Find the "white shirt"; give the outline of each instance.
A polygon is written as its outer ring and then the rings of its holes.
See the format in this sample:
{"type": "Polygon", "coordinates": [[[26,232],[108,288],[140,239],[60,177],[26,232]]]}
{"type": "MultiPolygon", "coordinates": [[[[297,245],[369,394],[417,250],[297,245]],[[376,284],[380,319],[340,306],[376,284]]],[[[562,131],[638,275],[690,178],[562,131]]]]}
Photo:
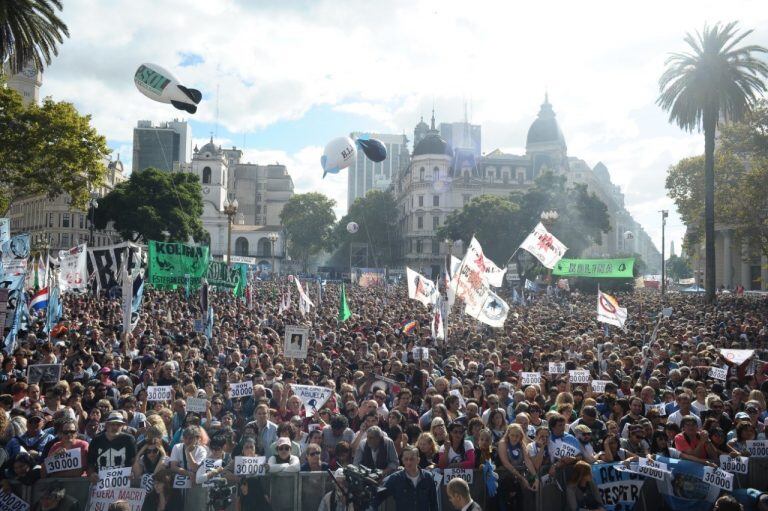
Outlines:
{"type": "MultiPolygon", "coordinates": [[[[171,462],[177,462],[179,467],[191,470],[184,458],[184,443],[175,444],[172,449],[170,457],[171,462]]],[[[191,457],[195,464],[199,466],[208,455],[208,452],[206,447],[202,445],[198,445],[191,453],[191,457]]]]}
{"type": "MultiPolygon", "coordinates": [[[[682,418],[686,416],[686,414],[684,414],[679,410],[669,415],[666,422],[672,422],[679,426],[681,422],[682,418]]],[[[702,427],[701,419],[691,410],[690,416],[694,417],[697,423],[698,427],[702,427]]]]}

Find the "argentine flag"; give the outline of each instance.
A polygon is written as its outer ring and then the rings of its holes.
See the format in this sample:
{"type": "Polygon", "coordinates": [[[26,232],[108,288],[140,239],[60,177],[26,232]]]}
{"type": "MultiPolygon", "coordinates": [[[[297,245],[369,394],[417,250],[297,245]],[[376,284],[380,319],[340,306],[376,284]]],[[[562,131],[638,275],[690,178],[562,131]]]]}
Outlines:
{"type": "Polygon", "coordinates": [[[43,288],[34,294],[29,304],[29,311],[36,313],[47,308],[49,299],[49,293],[48,288],[43,288]]]}

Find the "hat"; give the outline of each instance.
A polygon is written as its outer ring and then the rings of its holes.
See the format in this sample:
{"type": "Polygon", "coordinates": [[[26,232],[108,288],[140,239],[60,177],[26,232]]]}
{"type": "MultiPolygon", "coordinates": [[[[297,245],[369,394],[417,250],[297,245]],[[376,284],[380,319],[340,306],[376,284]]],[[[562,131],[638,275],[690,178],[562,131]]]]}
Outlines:
{"type": "Polygon", "coordinates": [[[737,420],[742,419],[750,419],[749,415],[745,412],[738,412],[735,416],[736,421],[737,420]]]}
{"type": "Polygon", "coordinates": [[[123,416],[121,412],[117,411],[112,411],[108,416],[106,421],[104,422],[111,423],[109,422],[125,424],[125,421],[123,416]]]}
{"type": "Polygon", "coordinates": [[[102,367],[99,372],[101,374],[107,374],[111,373],[111,369],[107,367],[102,367]]]}
{"type": "Polygon", "coordinates": [[[278,448],[282,446],[291,446],[291,442],[289,438],[285,437],[279,437],[276,443],[276,447],[278,448]]]}
{"type": "Polygon", "coordinates": [[[44,420],[45,418],[43,413],[38,411],[39,412],[34,412],[26,419],[29,421],[36,419],[44,420]]]}

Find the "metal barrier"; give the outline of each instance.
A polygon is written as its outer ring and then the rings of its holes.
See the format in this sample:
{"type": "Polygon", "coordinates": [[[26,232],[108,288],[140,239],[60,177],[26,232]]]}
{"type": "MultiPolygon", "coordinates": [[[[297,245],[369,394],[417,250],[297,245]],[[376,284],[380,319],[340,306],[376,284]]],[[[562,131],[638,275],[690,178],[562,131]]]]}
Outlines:
{"type": "MultiPolygon", "coordinates": [[[[274,474],[265,476],[264,480],[268,487],[267,491],[274,511],[316,511],[324,495],[334,489],[334,483],[326,472],[304,472],[291,474],[274,474]]],[[[78,509],[86,510],[90,491],[90,482],[84,478],[50,478],[40,480],[30,487],[17,484],[12,484],[12,492],[33,506],[40,500],[40,496],[53,484],[63,486],[67,495],[79,501],[78,509]]],[[[565,473],[558,474],[558,482],[545,485],[536,493],[524,492],[522,511],[542,511],[567,508],[565,492],[565,473]]],[[[735,476],[734,481],[734,488],[753,488],[763,491],[768,491],[768,458],[750,458],[748,474],[735,476]]],[[[662,502],[662,498],[656,484],[644,484],[634,511],[658,511],[662,502]]],[[[195,487],[185,492],[184,511],[208,511],[208,490],[202,487],[195,487]]],[[[473,483],[470,487],[473,499],[480,504],[483,509],[487,509],[486,504],[492,504],[487,498],[482,470],[477,470],[474,475],[473,483]]],[[[445,484],[441,484],[440,497],[442,511],[449,511],[453,509],[447,499],[445,484]]],[[[380,511],[394,511],[394,501],[390,498],[380,507],[380,511]]]]}

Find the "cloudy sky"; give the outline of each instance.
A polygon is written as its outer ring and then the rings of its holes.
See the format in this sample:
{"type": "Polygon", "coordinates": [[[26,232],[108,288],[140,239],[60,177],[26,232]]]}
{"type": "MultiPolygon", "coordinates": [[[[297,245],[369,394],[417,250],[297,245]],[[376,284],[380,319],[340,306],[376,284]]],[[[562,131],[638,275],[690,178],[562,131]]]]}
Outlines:
{"type": "Polygon", "coordinates": [[[325,142],[355,130],[411,134],[421,115],[428,119],[433,104],[438,122],[462,121],[466,99],[471,122],[482,125],[483,152],[500,149],[523,154],[526,134],[547,90],[565,136],[569,152],[593,165],[602,160],[626,195],[627,207],[660,246],[661,232],[658,209],[673,209],[667,228],[678,249],[684,229],[663,187],[667,167],[684,157],[703,152],[703,135],[680,132],[656,105],[657,85],[668,52],[684,50],[683,35],[710,22],[740,20],[743,27],[756,30],[748,42],[768,45],[768,14],[763,0],[644,2],[530,2],[445,0],[366,2],[356,1],[112,0],[108,1],[67,0],[62,15],[72,34],[45,73],[42,94],[74,102],[81,112],[93,115],[93,122],[124,162],[130,164],[133,127],[138,119],[171,120],[188,114],[145,98],[134,88],[133,75],[139,64],[152,61],[172,71],[184,85],[202,90],[204,99],[190,123],[197,144],[213,136],[219,144],[244,148],[247,161],[287,164],[298,192],[320,190],[338,201],[337,213],[346,212],[346,173],[321,179],[320,156],[325,142]]]}

